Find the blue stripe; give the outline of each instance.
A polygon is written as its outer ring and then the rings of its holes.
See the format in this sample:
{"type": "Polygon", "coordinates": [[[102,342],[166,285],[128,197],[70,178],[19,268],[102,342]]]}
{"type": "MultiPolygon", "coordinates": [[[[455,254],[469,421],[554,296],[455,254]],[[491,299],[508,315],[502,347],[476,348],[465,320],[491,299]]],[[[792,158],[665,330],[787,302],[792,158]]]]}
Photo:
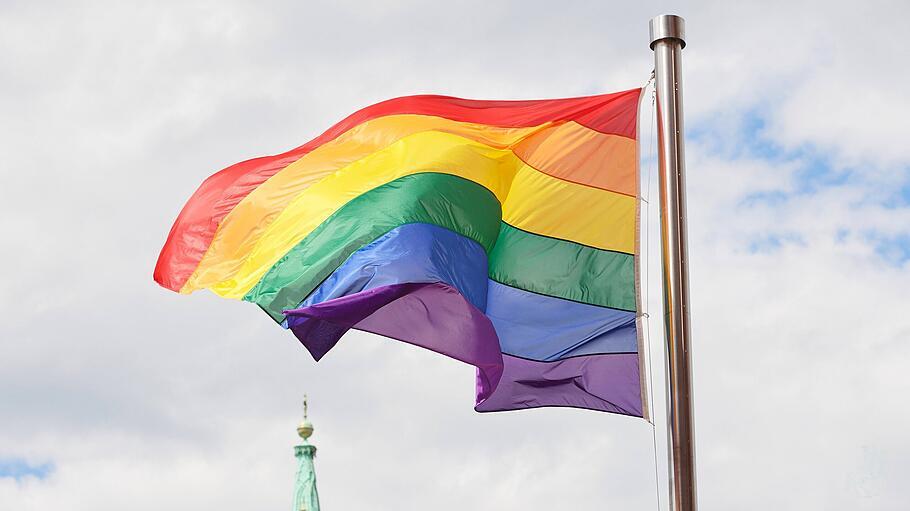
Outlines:
{"type": "Polygon", "coordinates": [[[553,361],[583,355],[614,353],[633,353],[638,351],[635,313],[605,308],[533,293],[508,286],[491,280],[489,285],[486,314],[492,321],[499,337],[503,353],[539,361],[553,361]]]}
{"type": "Polygon", "coordinates": [[[420,283],[441,282],[453,286],[470,302],[482,312],[486,307],[487,267],[487,255],[483,247],[476,241],[439,226],[423,223],[413,223],[397,227],[355,252],[312,293],[298,307],[304,307],[373,288],[400,283],[420,283]]]}
{"type": "Polygon", "coordinates": [[[397,227],[355,252],[300,304],[300,308],[371,289],[395,284],[442,282],[456,289],[470,302],[489,317],[495,327],[503,353],[538,361],[553,361],[582,355],[637,352],[637,338],[634,312],[611,309],[529,292],[487,279],[488,261],[484,248],[474,240],[439,226],[423,223],[413,223],[397,227]]]}

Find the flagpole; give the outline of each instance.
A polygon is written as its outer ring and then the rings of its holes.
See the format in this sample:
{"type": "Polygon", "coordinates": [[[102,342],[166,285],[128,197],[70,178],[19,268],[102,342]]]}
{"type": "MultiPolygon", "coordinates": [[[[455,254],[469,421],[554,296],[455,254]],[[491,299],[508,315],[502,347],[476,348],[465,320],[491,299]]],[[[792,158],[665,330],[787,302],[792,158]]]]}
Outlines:
{"type": "Polygon", "coordinates": [[[692,391],[691,386],[690,331],[685,183],[685,171],[681,71],[681,51],[685,46],[685,23],[682,17],[671,15],[660,15],[650,20],[650,46],[655,56],[655,82],[657,97],[658,149],[660,192],[661,244],[664,291],[664,312],[668,376],[667,414],[671,510],[676,511],[693,511],[697,510],[692,391]]]}

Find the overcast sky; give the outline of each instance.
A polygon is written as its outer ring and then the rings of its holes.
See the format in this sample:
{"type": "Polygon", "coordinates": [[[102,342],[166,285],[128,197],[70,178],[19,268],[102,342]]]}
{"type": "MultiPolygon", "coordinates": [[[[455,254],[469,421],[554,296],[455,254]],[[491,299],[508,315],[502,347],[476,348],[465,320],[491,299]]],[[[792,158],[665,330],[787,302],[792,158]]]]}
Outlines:
{"type": "MultiPolygon", "coordinates": [[[[364,334],[351,333],[319,364],[255,306],[200,293],[187,297],[161,289],[150,279],[155,260],[177,211],[205,177],[230,163],[298,146],[352,111],[382,99],[418,92],[488,99],[563,97],[628,89],[645,84],[652,67],[646,22],[654,15],[672,11],[687,18],[688,45],[684,52],[699,492],[702,510],[906,510],[910,499],[910,213],[910,70],[905,36],[908,2],[688,2],[306,2],[302,1],[50,2],[0,1],[0,464],[0,509],[6,511],[289,510],[295,466],[292,451],[303,392],[310,395],[320,494],[324,510],[546,510],[657,509],[651,425],[639,419],[567,408],[484,414],[473,412],[474,368],[417,348],[364,334]]],[[[649,124],[644,116],[643,152],[647,153],[649,124]]]]}

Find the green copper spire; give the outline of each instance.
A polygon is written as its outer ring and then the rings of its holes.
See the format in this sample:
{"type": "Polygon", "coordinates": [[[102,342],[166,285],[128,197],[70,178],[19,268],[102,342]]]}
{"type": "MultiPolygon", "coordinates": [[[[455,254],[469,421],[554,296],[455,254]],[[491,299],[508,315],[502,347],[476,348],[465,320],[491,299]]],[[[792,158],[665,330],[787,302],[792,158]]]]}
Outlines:
{"type": "Polygon", "coordinates": [[[304,418],[297,428],[298,435],[303,439],[302,445],[295,446],[294,451],[299,464],[295,483],[294,506],[293,511],[320,511],[319,499],[316,484],[315,466],[313,461],[316,451],[316,447],[308,443],[308,439],[312,434],[314,430],[312,423],[308,421],[307,412],[307,399],[304,395],[304,418]]]}

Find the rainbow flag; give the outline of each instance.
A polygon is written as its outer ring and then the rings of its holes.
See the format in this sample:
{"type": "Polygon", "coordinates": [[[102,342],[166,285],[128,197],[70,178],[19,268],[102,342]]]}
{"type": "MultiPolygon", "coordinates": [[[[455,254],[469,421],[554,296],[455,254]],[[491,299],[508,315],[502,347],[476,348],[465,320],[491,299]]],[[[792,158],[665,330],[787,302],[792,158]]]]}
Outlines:
{"type": "Polygon", "coordinates": [[[209,177],[188,201],[175,222],[160,255],[153,278],[164,287],[185,294],[205,287],[221,296],[253,302],[296,335],[317,361],[352,327],[421,346],[477,367],[476,411],[490,411],[547,406],[571,406],[637,416],[647,416],[638,319],[639,301],[637,270],[639,186],[637,119],[641,88],[623,92],[579,98],[532,101],[480,101],[438,96],[415,96],[393,99],[359,110],[307,144],[282,154],[240,162],[209,177]]]}

